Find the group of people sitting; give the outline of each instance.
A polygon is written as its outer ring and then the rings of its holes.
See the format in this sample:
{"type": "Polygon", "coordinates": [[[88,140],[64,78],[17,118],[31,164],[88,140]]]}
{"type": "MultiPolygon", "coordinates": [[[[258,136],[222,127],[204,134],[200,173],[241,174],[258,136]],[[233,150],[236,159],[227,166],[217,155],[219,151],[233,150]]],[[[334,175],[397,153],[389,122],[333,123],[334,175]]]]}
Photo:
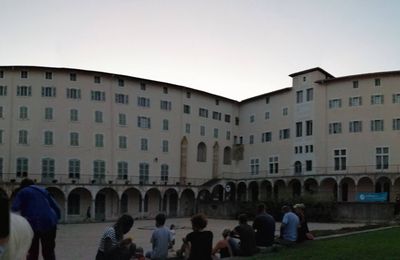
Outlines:
{"type": "MultiPolygon", "coordinates": [[[[282,206],[283,217],[279,235],[277,238],[275,235],[275,220],[271,215],[266,212],[266,208],[264,204],[260,204],[257,209],[257,214],[252,225],[248,225],[248,218],[246,214],[239,215],[239,223],[234,229],[224,229],[222,233],[223,240],[218,241],[213,248],[213,232],[206,230],[208,220],[204,214],[200,214],[194,215],[191,219],[192,231],[183,238],[183,243],[181,247],[177,252],[177,257],[192,260],[211,260],[217,258],[223,258],[235,256],[251,256],[259,252],[262,247],[270,247],[274,244],[278,244],[286,246],[312,239],[314,238],[309,231],[304,213],[304,204],[295,204],[293,213],[289,206],[282,206]]],[[[99,248],[96,256],[96,260],[104,260],[111,259],[115,260],[144,259],[153,259],[158,260],[167,259],[169,250],[175,242],[175,229],[165,227],[166,217],[163,213],[156,215],[156,228],[153,232],[151,238],[152,250],[144,254],[143,249],[137,247],[130,238],[123,238],[124,234],[128,233],[132,227],[134,222],[133,218],[128,215],[121,216],[113,226],[106,229],[101,239],[99,248]]]]}

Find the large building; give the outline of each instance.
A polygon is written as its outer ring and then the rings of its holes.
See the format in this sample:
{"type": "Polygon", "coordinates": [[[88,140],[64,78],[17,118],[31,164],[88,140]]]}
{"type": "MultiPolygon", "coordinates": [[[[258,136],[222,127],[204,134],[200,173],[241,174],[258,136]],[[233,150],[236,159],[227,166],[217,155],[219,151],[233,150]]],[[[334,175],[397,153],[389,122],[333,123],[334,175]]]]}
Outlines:
{"type": "Polygon", "coordinates": [[[329,200],[354,201],[358,192],[388,192],[392,202],[400,191],[400,147],[398,143],[400,132],[400,71],[384,72],[355,75],[336,78],[321,68],[315,68],[291,74],[293,82],[291,87],[248,99],[240,102],[182,86],[122,75],[75,69],[26,66],[2,66],[0,72],[0,187],[10,194],[17,188],[20,180],[29,177],[46,186],[62,207],[64,221],[78,221],[84,218],[89,205],[97,219],[114,219],[124,211],[138,217],[151,217],[161,210],[172,216],[192,215],[198,202],[204,200],[222,201],[227,200],[255,201],[307,195],[329,200]]]}

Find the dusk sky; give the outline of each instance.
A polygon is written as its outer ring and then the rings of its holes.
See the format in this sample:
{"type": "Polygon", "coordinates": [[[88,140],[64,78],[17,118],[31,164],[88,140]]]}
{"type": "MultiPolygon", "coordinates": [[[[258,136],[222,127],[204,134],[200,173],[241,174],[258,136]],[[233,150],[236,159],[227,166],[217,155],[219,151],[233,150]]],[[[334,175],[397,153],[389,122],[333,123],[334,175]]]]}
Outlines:
{"type": "Polygon", "coordinates": [[[314,67],[321,67],[335,76],[339,76],[380,71],[400,70],[400,0],[339,0],[335,1],[315,0],[241,0],[181,0],[156,1],[150,0],[70,0],[66,1],[44,0],[27,1],[1,0],[1,17],[0,65],[29,65],[76,68],[121,74],[177,84],[238,100],[244,99],[291,86],[291,79],[288,74],[314,67]]]}

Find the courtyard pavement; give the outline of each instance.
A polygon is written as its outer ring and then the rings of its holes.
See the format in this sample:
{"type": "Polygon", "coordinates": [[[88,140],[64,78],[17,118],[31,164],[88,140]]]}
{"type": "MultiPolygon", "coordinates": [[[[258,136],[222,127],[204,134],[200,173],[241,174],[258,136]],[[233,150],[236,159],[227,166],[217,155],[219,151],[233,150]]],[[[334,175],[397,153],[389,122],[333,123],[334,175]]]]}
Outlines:
{"type": "MultiPolygon", "coordinates": [[[[94,260],[97,250],[100,238],[105,228],[113,224],[113,222],[105,222],[100,223],[65,224],[59,224],[56,242],[56,255],[58,260],[94,260]]],[[[150,239],[155,220],[136,220],[132,229],[125,237],[131,237],[137,245],[143,247],[145,252],[151,249],[150,239]]],[[[237,220],[209,219],[207,229],[214,233],[213,245],[223,236],[221,234],[223,229],[228,228],[232,229],[238,224],[237,220]]],[[[174,224],[177,226],[176,233],[176,242],[175,249],[179,249],[182,243],[182,238],[191,231],[190,218],[175,218],[173,219],[167,219],[166,225],[174,224]]],[[[322,230],[339,229],[345,227],[351,227],[362,226],[365,224],[355,223],[309,223],[310,230],[322,230]]],[[[281,223],[277,223],[276,228],[278,232],[281,223]]]]}

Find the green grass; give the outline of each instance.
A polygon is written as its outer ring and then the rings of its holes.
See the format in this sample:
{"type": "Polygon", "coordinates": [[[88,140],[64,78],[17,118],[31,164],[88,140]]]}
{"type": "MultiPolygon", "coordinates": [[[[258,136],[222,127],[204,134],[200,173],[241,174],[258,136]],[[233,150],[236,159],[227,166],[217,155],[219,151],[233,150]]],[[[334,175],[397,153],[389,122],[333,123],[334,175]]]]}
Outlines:
{"type": "Polygon", "coordinates": [[[375,259],[379,260],[388,259],[400,259],[400,227],[383,230],[370,232],[336,238],[326,239],[314,241],[308,241],[302,244],[289,248],[281,248],[276,252],[269,253],[253,257],[252,259],[321,259],[325,260],[332,259],[338,260],[345,259],[359,260],[366,259],[375,259]]]}

